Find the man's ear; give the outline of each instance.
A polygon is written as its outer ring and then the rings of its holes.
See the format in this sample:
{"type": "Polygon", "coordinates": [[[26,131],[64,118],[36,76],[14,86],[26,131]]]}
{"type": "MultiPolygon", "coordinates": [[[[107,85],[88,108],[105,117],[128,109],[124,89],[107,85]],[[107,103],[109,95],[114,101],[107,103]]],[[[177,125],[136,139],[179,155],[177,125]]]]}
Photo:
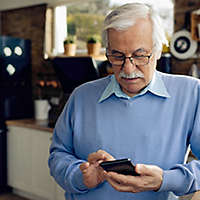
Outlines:
{"type": "Polygon", "coordinates": [[[159,60],[161,56],[162,52],[163,51],[157,51],[155,54],[156,61],[157,60],[159,60]]]}

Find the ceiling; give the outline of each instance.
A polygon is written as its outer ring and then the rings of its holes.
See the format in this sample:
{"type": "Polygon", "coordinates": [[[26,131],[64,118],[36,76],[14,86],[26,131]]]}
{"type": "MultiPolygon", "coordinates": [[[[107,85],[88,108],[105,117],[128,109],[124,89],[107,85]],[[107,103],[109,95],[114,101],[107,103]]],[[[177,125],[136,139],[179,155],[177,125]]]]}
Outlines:
{"type": "MultiPolygon", "coordinates": [[[[91,0],[0,0],[0,11],[9,10],[14,9],[21,8],[29,6],[37,5],[46,3],[47,4],[50,6],[53,6],[62,5],[74,3],[80,2],[82,3],[88,1],[93,1],[91,0]]],[[[161,0],[163,1],[158,0],[154,0],[154,3],[158,5],[157,6],[159,5],[159,7],[166,7],[166,5],[171,5],[173,0],[161,0]]],[[[120,4],[125,3],[129,3],[133,1],[133,0],[114,0],[110,0],[111,3],[118,3],[120,4]]],[[[143,0],[145,3],[145,1],[148,2],[152,0],[143,0]]],[[[135,1],[142,1],[140,0],[134,0],[135,1]]]]}
{"type": "Polygon", "coordinates": [[[29,6],[37,5],[46,3],[47,4],[50,6],[62,5],[70,3],[75,3],[73,2],[82,1],[80,0],[0,0],[0,11],[9,10],[14,9],[21,8],[29,6]]]}

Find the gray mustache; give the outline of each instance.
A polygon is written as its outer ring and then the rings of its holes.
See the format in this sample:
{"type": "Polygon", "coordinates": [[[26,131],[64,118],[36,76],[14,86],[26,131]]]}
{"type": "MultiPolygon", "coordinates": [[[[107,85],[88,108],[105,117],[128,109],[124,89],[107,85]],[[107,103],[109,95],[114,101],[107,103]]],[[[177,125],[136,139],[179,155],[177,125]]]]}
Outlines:
{"type": "Polygon", "coordinates": [[[122,71],[121,73],[120,71],[119,77],[122,78],[144,78],[144,74],[141,72],[132,72],[131,74],[127,74],[122,71]]]}

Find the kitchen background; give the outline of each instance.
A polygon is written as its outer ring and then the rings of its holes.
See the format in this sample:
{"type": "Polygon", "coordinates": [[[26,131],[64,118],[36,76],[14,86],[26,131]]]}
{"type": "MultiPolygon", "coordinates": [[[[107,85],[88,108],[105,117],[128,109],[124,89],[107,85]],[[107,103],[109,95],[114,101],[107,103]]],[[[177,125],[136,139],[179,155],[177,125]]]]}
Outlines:
{"type": "MultiPolygon", "coordinates": [[[[23,4],[21,0],[16,6],[17,1],[13,3],[7,4],[5,3],[6,1],[1,2],[0,9],[0,37],[5,36],[24,39],[31,42],[30,55],[30,67],[31,65],[30,81],[31,101],[42,99],[49,100],[53,98],[57,98],[54,102],[58,101],[64,104],[66,99],[63,100],[63,89],[57,74],[54,68],[54,52],[46,54],[45,49],[53,49],[53,42],[49,42],[48,45],[44,43],[52,40],[53,35],[52,33],[55,25],[54,20],[54,7],[58,5],[63,5],[65,1],[57,1],[57,4],[47,2],[36,2],[32,4],[23,4]],[[47,35],[49,36],[47,40],[47,35]]],[[[200,15],[197,10],[200,8],[200,4],[199,0],[173,0],[173,34],[169,36],[170,48],[164,48],[162,58],[158,64],[159,70],[174,74],[181,74],[199,76],[198,72],[200,69],[200,55],[199,51],[200,45],[200,36],[198,30],[198,24],[200,24],[200,15]]],[[[27,137],[27,130],[22,126],[16,128],[14,123],[14,129],[12,124],[8,124],[9,134],[16,131],[22,132],[23,138],[27,137]]],[[[49,182],[50,187],[45,189],[42,184],[41,188],[47,191],[47,192],[39,191],[37,187],[35,190],[42,199],[55,199],[54,197],[50,198],[48,193],[49,189],[53,187],[56,190],[49,182]]],[[[18,170],[20,171],[20,162],[17,162],[17,158],[13,160],[13,155],[10,154],[15,151],[7,150],[12,159],[8,158],[8,165],[11,164],[18,166],[18,170]]],[[[100,67],[105,57],[100,55],[89,55],[94,58],[95,58],[100,67]]],[[[113,72],[108,66],[101,74],[102,77],[113,72]]],[[[57,116],[53,118],[53,125],[61,108],[57,108],[53,114],[57,116]]],[[[35,118],[33,109],[25,118],[35,118]]],[[[47,167],[39,173],[41,174],[45,171],[47,179],[49,179],[48,174],[47,167]]],[[[42,131],[52,132],[52,128],[45,127],[42,131]]],[[[81,3],[79,0],[75,1],[65,0],[69,5],[73,2],[81,3]]],[[[8,141],[11,141],[13,146],[16,142],[9,136],[8,136],[8,141]]],[[[2,146],[5,150],[5,137],[0,140],[3,144],[2,146]]],[[[43,142],[41,145],[45,143],[45,139],[40,132],[42,139],[38,140],[43,142]]],[[[31,191],[31,189],[25,190],[22,195],[23,195],[31,191]]],[[[0,86],[1,91],[5,92],[3,85],[0,86]]],[[[12,174],[14,169],[13,168],[8,170],[12,174]]],[[[5,163],[6,160],[5,155],[2,155],[5,163]]],[[[26,121],[26,128],[28,125],[29,121],[26,121]]],[[[40,126],[45,126],[41,121],[40,126]]],[[[46,137],[51,139],[51,134],[46,137]]],[[[28,145],[23,148],[28,149],[28,145]]],[[[4,168],[9,168],[9,166],[5,166],[4,168]]],[[[38,126],[36,129],[41,130],[38,126]]],[[[11,119],[15,119],[15,117],[11,117],[11,119]]],[[[31,123],[28,127],[32,127],[31,123]]],[[[33,144],[37,146],[37,142],[33,144]]],[[[0,148],[0,156],[2,151],[0,148]]],[[[45,159],[48,155],[44,155],[45,159]]],[[[41,162],[44,160],[42,156],[41,162]]],[[[38,154],[35,151],[35,156],[38,154]]],[[[16,141],[19,139],[15,137],[16,141]]],[[[48,149],[49,142],[46,149],[48,149]]],[[[22,140],[26,143],[25,139],[22,140]]],[[[21,156],[19,152],[18,156],[21,156]]],[[[28,156],[22,153],[26,157],[28,156]]]]}
{"type": "MultiPolygon", "coordinates": [[[[4,10],[0,12],[0,34],[2,35],[11,36],[19,38],[30,39],[32,44],[32,49],[31,53],[32,59],[32,81],[34,98],[38,98],[39,94],[37,92],[38,88],[37,88],[39,80],[57,80],[55,73],[53,69],[52,64],[48,59],[44,59],[44,50],[45,28],[45,24],[50,22],[49,26],[53,26],[53,18],[46,15],[47,8],[50,7],[46,4],[41,4],[28,7],[14,9],[8,10],[4,10]],[[50,19],[46,20],[48,16],[50,19]]],[[[191,12],[200,8],[200,2],[197,0],[176,0],[174,3],[174,30],[175,32],[179,30],[186,29],[191,32],[191,12]]],[[[196,63],[199,67],[199,58],[179,60],[173,57],[172,58],[171,72],[178,74],[188,74],[193,63],[196,63]]],[[[49,83],[50,86],[46,88],[43,92],[48,93],[44,95],[50,96],[56,94],[58,90],[53,88],[51,84],[49,83]]]]}

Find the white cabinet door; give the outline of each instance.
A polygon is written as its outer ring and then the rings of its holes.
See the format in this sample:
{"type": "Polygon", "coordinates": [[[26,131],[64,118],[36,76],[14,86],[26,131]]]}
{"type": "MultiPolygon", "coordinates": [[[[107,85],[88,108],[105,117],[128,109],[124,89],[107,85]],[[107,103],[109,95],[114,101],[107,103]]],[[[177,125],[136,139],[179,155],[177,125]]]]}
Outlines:
{"type": "Polygon", "coordinates": [[[32,147],[33,145],[32,152],[32,172],[31,172],[33,176],[32,178],[33,182],[32,181],[33,191],[34,193],[46,198],[49,200],[55,200],[55,189],[56,189],[54,180],[53,179],[50,175],[48,165],[49,150],[50,144],[51,143],[50,138],[52,137],[52,133],[45,132],[39,131],[35,132],[34,130],[31,130],[32,134],[32,147]]]}
{"type": "Polygon", "coordinates": [[[32,167],[32,146],[31,144],[32,138],[31,134],[27,134],[27,133],[28,132],[21,128],[15,127],[8,127],[9,131],[7,133],[7,152],[8,172],[8,185],[18,189],[23,189],[26,191],[31,191],[32,179],[32,173],[31,175],[32,167]]]}
{"type": "Polygon", "coordinates": [[[43,199],[50,200],[55,200],[56,190],[56,184],[53,179],[49,174],[48,163],[47,164],[49,153],[49,147],[51,142],[50,139],[53,133],[42,131],[26,128],[13,126],[9,125],[8,128],[7,144],[8,158],[8,185],[14,188],[30,193],[43,199]]]}
{"type": "Polygon", "coordinates": [[[56,200],[65,200],[65,196],[64,195],[65,193],[63,189],[58,185],[57,184],[56,191],[56,200]]]}

